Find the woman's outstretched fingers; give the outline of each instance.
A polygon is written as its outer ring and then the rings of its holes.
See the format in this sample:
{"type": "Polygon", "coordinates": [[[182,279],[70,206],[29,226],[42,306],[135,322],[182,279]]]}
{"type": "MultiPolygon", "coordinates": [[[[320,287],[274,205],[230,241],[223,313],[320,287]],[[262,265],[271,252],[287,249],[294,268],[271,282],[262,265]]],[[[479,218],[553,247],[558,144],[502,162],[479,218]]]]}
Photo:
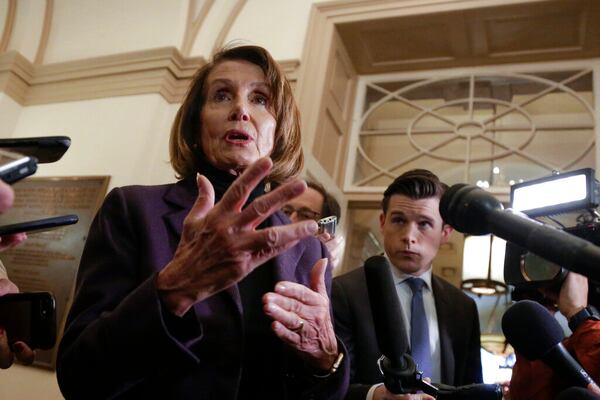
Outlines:
{"type": "Polygon", "coordinates": [[[189,221],[196,221],[204,218],[209,211],[214,207],[215,196],[213,187],[209,180],[204,175],[197,174],[196,179],[198,190],[198,195],[196,200],[186,219],[189,221]]]}
{"type": "Polygon", "coordinates": [[[279,187],[271,192],[264,195],[256,199],[242,211],[237,222],[241,226],[247,226],[251,229],[255,228],[273,213],[278,210],[286,203],[290,200],[302,194],[306,189],[306,183],[298,179],[294,179],[279,187]]]}
{"type": "Polygon", "coordinates": [[[268,157],[264,157],[251,164],[233,183],[225,193],[218,206],[225,211],[235,211],[239,212],[244,204],[245,204],[250,194],[256,187],[269,173],[273,165],[271,159],[268,157]]]}

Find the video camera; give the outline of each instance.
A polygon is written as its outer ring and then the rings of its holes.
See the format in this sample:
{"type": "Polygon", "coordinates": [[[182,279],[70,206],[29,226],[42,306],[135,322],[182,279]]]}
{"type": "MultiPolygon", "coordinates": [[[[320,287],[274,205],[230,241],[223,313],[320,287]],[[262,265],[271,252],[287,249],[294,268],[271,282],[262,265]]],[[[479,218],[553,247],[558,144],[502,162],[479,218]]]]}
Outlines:
{"type": "MultiPolygon", "coordinates": [[[[595,178],[595,170],[587,168],[515,184],[511,188],[511,207],[514,211],[524,213],[529,217],[584,239],[596,245],[600,245],[600,215],[596,210],[600,202],[600,184],[595,178]]],[[[565,268],[544,259],[516,244],[507,241],[504,265],[504,281],[516,288],[516,294],[527,289],[559,287],[568,272],[565,268]]],[[[600,284],[590,281],[590,297],[600,298],[600,284]]]]}

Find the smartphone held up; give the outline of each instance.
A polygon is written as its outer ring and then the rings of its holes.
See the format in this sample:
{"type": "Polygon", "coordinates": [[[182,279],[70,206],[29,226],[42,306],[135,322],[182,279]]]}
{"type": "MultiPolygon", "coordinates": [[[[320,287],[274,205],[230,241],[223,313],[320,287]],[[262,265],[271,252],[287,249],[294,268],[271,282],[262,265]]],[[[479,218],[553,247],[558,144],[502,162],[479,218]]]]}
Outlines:
{"type": "Polygon", "coordinates": [[[54,346],[56,339],[56,317],[55,300],[52,294],[48,292],[32,292],[26,293],[8,294],[0,297],[0,326],[6,333],[9,345],[11,345],[18,341],[24,342],[32,349],[49,349],[54,346]]]}

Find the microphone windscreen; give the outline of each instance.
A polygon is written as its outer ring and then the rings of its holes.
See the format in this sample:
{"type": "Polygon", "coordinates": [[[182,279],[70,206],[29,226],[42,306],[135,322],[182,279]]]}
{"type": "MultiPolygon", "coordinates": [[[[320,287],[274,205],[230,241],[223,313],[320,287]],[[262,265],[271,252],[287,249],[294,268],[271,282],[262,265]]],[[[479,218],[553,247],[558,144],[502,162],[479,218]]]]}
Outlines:
{"type": "Polygon", "coordinates": [[[556,398],[556,400],[600,400],[600,396],[596,395],[590,391],[584,388],[578,387],[572,387],[565,390],[560,393],[556,398]]]}
{"type": "Polygon", "coordinates": [[[445,191],[440,200],[439,210],[443,220],[460,232],[470,234],[479,235],[486,234],[491,232],[487,219],[493,211],[499,211],[503,209],[502,204],[494,196],[478,187],[464,184],[455,184],[445,191]]]}
{"type": "Polygon", "coordinates": [[[563,330],[548,310],[538,303],[528,300],[524,300],[518,302],[509,308],[505,313],[502,319],[502,330],[509,343],[520,353],[529,360],[537,360],[542,358],[555,346],[561,342],[564,337],[563,330]]]}
{"type": "Polygon", "coordinates": [[[373,256],[366,260],[364,270],[377,340],[381,352],[393,362],[401,362],[402,357],[407,353],[409,348],[404,325],[401,315],[401,309],[393,278],[388,261],[384,256],[373,256]]]}
{"type": "Polygon", "coordinates": [[[455,184],[447,189],[442,196],[440,200],[439,207],[440,214],[443,220],[450,225],[454,226],[455,222],[454,216],[457,202],[461,196],[457,196],[457,192],[467,186],[469,185],[465,184],[455,184]]]}

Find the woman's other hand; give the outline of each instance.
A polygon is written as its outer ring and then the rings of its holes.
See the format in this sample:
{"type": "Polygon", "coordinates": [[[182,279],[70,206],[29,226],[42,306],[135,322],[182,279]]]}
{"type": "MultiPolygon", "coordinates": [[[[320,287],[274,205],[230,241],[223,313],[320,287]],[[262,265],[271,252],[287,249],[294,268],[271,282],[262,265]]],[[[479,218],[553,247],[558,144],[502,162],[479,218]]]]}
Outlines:
{"type": "Polygon", "coordinates": [[[300,194],[307,188],[303,181],[295,179],[258,198],[242,209],[251,192],[269,173],[273,165],[269,158],[262,158],[251,164],[226,192],[218,204],[214,205],[214,191],[209,181],[204,176],[198,176],[197,182],[199,191],[198,198],[184,222],[182,236],[173,258],[159,274],[157,284],[159,294],[166,307],[176,315],[181,316],[195,304],[237,283],[258,266],[296,244],[300,239],[316,234],[317,224],[313,221],[308,221],[256,230],[256,227],[291,199],[300,194]]]}
{"type": "MultiPolygon", "coordinates": [[[[28,365],[32,363],[34,359],[34,352],[23,342],[15,342],[11,349],[8,343],[8,337],[11,333],[6,331],[3,327],[0,327],[0,368],[3,369],[9,368],[13,363],[15,357],[23,364],[28,365]]],[[[0,278],[0,296],[11,293],[18,293],[18,287],[8,279],[4,278],[0,278]]]]}
{"type": "Polygon", "coordinates": [[[297,283],[285,281],[278,282],[275,287],[275,292],[266,293],[263,298],[263,304],[266,315],[273,319],[272,328],[276,335],[291,347],[298,351],[301,357],[314,368],[321,371],[329,371],[338,356],[338,348],[330,313],[330,305],[325,283],[325,275],[328,259],[320,259],[313,267],[310,277],[310,288],[297,283]]]}

